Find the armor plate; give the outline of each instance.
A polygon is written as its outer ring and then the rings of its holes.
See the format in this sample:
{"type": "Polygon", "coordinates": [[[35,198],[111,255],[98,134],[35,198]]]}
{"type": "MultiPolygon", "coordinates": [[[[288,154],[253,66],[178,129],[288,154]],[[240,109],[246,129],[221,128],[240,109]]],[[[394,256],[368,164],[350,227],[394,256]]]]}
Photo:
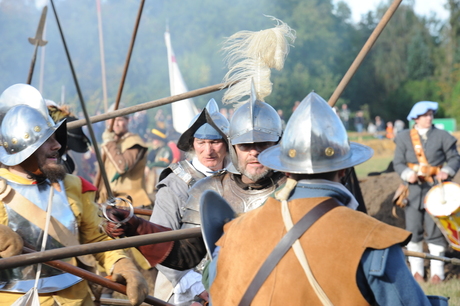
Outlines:
{"type": "MultiPolygon", "coordinates": [[[[30,265],[11,269],[7,269],[0,271],[0,291],[19,292],[25,293],[34,286],[37,265],[30,265]]],[[[83,280],[76,276],[42,264],[41,276],[38,285],[38,293],[45,293],[55,292],[69,287],[83,280]]],[[[43,231],[38,227],[17,213],[11,208],[5,205],[8,216],[8,226],[19,234],[23,238],[24,242],[39,250],[41,247],[43,236],[43,231]]],[[[55,190],[53,200],[52,211],[51,215],[69,230],[73,234],[77,236],[78,232],[78,228],[75,217],[71,209],[65,192],[65,188],[61,180],[61,192],[55,190]]],[[[48,181],[40,184],[25,185],[7,181],[12,188],[31,202],[30,205],[35,205],[46,212],[50,188],[48,181]]],[[[47,250],[63,247],[64,246],[49,235],[46,246],[47,250]]],[[[66,259],[67,262],[73,259],[66,259]]]]}

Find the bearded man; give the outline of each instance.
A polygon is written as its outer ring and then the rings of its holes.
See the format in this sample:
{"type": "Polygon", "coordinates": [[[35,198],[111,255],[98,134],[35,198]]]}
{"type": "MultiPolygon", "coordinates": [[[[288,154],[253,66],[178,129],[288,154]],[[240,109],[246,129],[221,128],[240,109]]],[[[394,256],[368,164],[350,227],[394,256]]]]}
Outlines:
{"type": "MultiPolygon", "coordinates": [[[[23,244],[35,249],[41,249],[42,240],[46,239],[45,249],[53,249],[68,246],[110,240],[108,236],[100,231],[99,226],[101,222],[94,199],[96,188],[84,179],[66,173],[61,158],[65,151],[67,141],[65,119],[54,123],[39,92],[29,85],[17,84],[7,89],[0,97],[2,108],[0,109],[2,146],[0,148],[0,161],[4,167],[0,169],[0,257],[14,256],[21,253],[23,244]],[[47,214],[51,214],[48,237],[43,234],[46,224],[47,214]]],[[[42,266],[40,277],[37,287],[40,305],[94,305],[87,282],[81,278],[48,266],[42,266]]],[[[94,255],[99,264],[115,279],[126,281],[128,297],[132,305],[140,305],[148,292],[147,284],[133,264],[120,249],[94,255]]],[[[33,287],[37,269],[37,264],[23,267],[1,270],[0,275],[0,305],[11,305],[33,287]]],[[[94,267],[94,258],[90,255],[66,259],[70,264],[94,267]]],[[[162,251],[157,252],[163,259],[172,247],[172,243],[161,244],[162,251]]]]}

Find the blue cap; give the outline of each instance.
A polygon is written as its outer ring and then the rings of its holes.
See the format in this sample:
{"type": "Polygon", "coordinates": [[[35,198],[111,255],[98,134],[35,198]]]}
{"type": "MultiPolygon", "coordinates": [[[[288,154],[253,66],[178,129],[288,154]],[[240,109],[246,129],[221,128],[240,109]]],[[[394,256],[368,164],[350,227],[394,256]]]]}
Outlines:
{"type": "Polygon", "coordinates": [[[412,108],[407,118],[408,121],[413,120],[424,114],[430,110],[434,110],[433,111],[435,114],[438,108],[438,104],[437,102],[427,101],[420,101],[415,104],[412,108]]]}
{"type": "Polygon", "coordinates": [[[222,139],[222,137],[220,133],[209,124],[207,123],[205,123],[197,129],[193,136],[196,138],[201,139],[212,139],[210,140],[222,139]]]}

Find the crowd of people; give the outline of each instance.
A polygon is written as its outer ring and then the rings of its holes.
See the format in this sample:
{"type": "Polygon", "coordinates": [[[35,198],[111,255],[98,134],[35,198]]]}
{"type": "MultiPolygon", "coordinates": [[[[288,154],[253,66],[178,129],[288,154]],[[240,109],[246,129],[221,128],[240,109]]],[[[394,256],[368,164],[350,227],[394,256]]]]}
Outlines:
{"type": "Polygon", "coordinates": [[[348,105],[344,103],[339,111],[335,106],[334,108],[335,112],[339,117],[343,125],[347,131],[355,131],[361,135],[366,132],[370,135],[375,138],[382,139],[387,139],[394,140],[397,134],[405,128],[405,124],[402,120],[398,119],[393,122],[389,121],[386,122],[378,115],[374,117],[374,120],[366,119],[365,112],[361,110],[356,111],[354,114],[349,110],[348,105]],[[353,120],[353,126],[349,123],[353,120]]]}

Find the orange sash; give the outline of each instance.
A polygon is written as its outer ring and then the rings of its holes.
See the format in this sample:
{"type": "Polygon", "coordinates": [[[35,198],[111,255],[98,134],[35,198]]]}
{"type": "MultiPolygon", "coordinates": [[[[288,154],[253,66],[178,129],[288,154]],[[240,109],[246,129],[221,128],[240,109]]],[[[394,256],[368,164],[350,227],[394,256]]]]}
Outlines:
{"type": "Polygon", "coordinates": [[[433,178],[440,170],[441,166],[431,166],[428,162],[423,149],[418,131],[414,128],[410,130],[411,141],[413,145],[415,154],[419,163],[417,164],[407,163],[408,167],[417,172],[418,177],[423,181],[430,182],[428,183],[433,183],[433,178]]]}

